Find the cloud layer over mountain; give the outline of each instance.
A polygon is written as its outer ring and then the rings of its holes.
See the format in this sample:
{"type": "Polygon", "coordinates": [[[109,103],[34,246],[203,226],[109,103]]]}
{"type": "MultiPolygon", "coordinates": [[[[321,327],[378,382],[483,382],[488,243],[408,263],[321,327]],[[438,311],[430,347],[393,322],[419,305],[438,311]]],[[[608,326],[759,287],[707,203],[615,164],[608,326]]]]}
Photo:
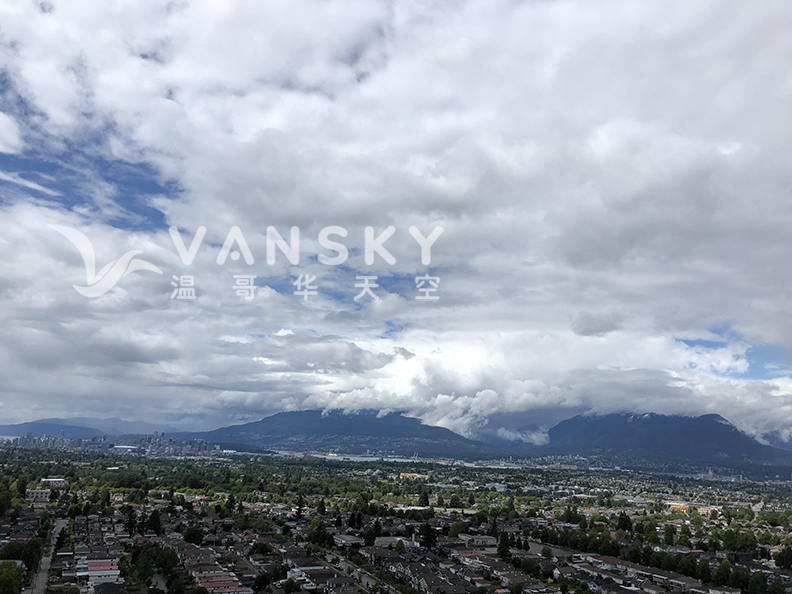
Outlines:
{"type": "Polygon", "coordinates": [[[790,204],[792,6],[783,2],[744,4],[705,1],[625,3],[519,2],[420,3],[360,2],[206,2],[31,2],[0,6],[0,414],[7,422],[91,413],[203,429],[295,409],[400,410],[467,435],[499,428],[501,437],[540,443],[550,421],[591,410],[702,414],[715,411],[752,434],[792,429],[792,391],[788,354],[792,341],[792,212],[790,204]],[[72,288],[86,283],[85,265],[75,246],[47,224],[78,228],[94,244],[97,270],[133,249],[164,274],[138,269],[101,297],[88,300],[72,288]],[[340,267],[318,263],[320,230],[343,226],[350,258],[340,267]],[[273,266],[266,262],[268,226],[288,240],[291,226],[300,228],[301,260],[293,266],[280,251],[273,266]],[[397,261],[364,264],[364,229],[396,228],[386,245],[397,261]],[[255,260],[215,261],[232,226],[239,226],[255,260]],[[182,263],[168,230],[178,226],[187,248],[201,225],[208,230],[192,265],[182,263]],[[173,275],[194,275],[197,300],[171,300],[173,275]],[[417,301],[416,275],[439,276],[438,301],[417,301]],[[426,234],[442,225],[427,267],[409,227],[426,234]],[[234,292],[234,274],[255,274],[258,296],[247,302],[234,292]],[[357,296],[357,275],[378,276],[377,301],[357,296]],[[306,300],[293,293],[299,275],[315,276],[319,294],[306,300]],[[498,413],[498,428],[486,425],[498,413]]]}

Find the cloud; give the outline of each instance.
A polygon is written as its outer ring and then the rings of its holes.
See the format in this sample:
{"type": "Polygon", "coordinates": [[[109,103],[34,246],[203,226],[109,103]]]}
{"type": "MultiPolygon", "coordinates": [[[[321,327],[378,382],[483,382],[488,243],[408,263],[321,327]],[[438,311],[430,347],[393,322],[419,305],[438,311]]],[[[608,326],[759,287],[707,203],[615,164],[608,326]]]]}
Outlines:
{"type": "Polygon", "coordinates": [[[576,334],[583,336],[601,336],[613,331],[621,328],[623,316],[620,312],[610,312],[598,314],[589,312],[581,312],[573,323],[572,327],[576,334]]]}
{"type": "Polygon", "coordinates": [[[23,151],[24,145],[21,134],[20,128],[14,119],[6,113],[0,112],[0,153],[11,154],[17,154],[23,151]]]}
{"type": "Polygon", "coordinates": [[[22,178],[17,174],[11,174],[1,171],[0,172],[0,180],[12,183],[28,189],[32,189],[50,196],[58,196],[60,193],[30,181],[22,178]]]}
{"type": "Polygon", "coordinates": [[[1,179],[8,182],[0,207],[0,322],[0,398],[19,420],[36,417],[43,406],[58,416],[92,411],[115,416],[160,418],[183,427],[209,427],[299,408],[400,410],[471,436],[499,430],[529,439],[552,418],[588,411],[718,412],[754,434],[791,424],[789,361],[757,361],[756,346],[792,349],[792,307],[787,288],[789,253],[788,158],[792,128],[786,78],[792,10],[784,6],[667,2],[582,7],[568,2],[404,5],[374,2],[212,3],[168,4],[145,1],[113,8],[72,1],[43,12],[34,3],[1,9],[4,39],[0,53],[7,79],[0,107],[16,119],[0,118],[1,179]],[[100,264],[130,250],[141,250],[165,275],[130,274],[102,298],[86,301],[71,288],[84,274],[81,260],[46,224],[78,227],[93,241],[100,264]],[[319,230],[331,224],[346,228],[349,260],[337,268],[317,263],[319,230]],[[300,227],[302,256],[296,267],[279,254],[274,265],[265,263],[267,226],[287,237],[291,226],[300,227]],[[365,226],[380,232],[392,224],[397,230],[387,244],[397,263],[364,261],[365,226]],[[231,227],[240,226],[257,261],[215,261],[231,227]],[[182,265],[166,228],[175,224],[188,243],[201,225],[208,231],[192,265],[182,265]],[[425,232],[444,226],[428,267],[408,230],[413,224],[425,232]],[[171,275],[195,276],[196,302],[171,301],[171,275]],[[416,302],[415,276],[439,275],[439,302],[416,302]],[[354,300],[357,275],[378,275],[378,301],[354,300]],[[247,303],[234,294],[234,274],[256,274],[257,298],[247,303]],[[316,275],[320,294],[307,301],[292,294],[300,274],[316,275]],[[71,187],[54,171],[82,177],[71,187]]]}
{"type": "Polygon", "coordinates": [[[496,435],[501,438],[510,441],[516,441],[536,445],[546,445],[549,441],[549,436],[546,431],[544,432],[539,431],[533,432],[519,432],[506,429],[501,427],[497,430],[496,435]]]}

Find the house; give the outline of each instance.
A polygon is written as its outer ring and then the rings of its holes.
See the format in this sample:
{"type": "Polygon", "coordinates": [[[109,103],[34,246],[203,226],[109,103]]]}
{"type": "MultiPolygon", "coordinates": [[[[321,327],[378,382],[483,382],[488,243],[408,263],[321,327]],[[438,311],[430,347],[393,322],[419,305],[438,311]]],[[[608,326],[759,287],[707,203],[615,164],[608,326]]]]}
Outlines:
{"type": "Polygon", "coordinates": [[[40,480],[40,484],[48,489],[60,489],[67,488],[69,484],[67,479],[61,478],[43,478],[40,480]]]}
{"type": "Polygon", "coordinates": [[[332,537],[337,548],[344,549],[359,548],[365,544],[364,539],[353,535],[343,534],[337,534],[332,537]]]}
{"type": "Polygon", "coordinates": [[[386,568],[395,563],[399,562],[401,558],[397,553],[390,549],[379,546],[373,546],[371,547],[362,547],[360,550],[360,555],[375,567],[378,568],[386,568]]]}
{"type": "Polygon", "coordinates": [[[458,538],[470,549],[480,549],[497,547],[497,540],[495,537],[486,535],[476,535],[461,533],[458,538]]]}
{"type": "Polygon", "coordinates": [[[324,590],[325,594],[339,594],[349,588],[356,588],[354,578],[345,576],[336,576],[326,581],[324,590]]]}
{"type": "Polygon", "coordinates": [[[575,567],[565,566],[563,567],[556,567],[553,571],[553,575],[555,580],[559,580],[562,578],[568,578],[579,571],[575,567]]]}
{"type": "Polygon", "coordinates": [[[26,500],[34,504],[48,504],[50,500],[50,489],[26,489],[26,500]]]}

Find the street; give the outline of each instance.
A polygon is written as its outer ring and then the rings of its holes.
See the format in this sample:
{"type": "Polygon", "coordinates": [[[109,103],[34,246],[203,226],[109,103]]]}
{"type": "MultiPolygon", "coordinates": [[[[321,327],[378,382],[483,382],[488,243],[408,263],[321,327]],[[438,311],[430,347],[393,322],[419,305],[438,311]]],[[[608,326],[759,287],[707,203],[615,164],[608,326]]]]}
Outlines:
{"type": "Polygon", "coordinates": [[[50,544],[50,550],[45,552],[38,570],[33,579],[32,587],[23,590],[23,594],[45,594],[49,569],[50,569],[52,555],[55,553],[54,544],[61,529],[65,528],[68,524],[68,520],[64,519],[59,519],[55,521],[50,544]]]}

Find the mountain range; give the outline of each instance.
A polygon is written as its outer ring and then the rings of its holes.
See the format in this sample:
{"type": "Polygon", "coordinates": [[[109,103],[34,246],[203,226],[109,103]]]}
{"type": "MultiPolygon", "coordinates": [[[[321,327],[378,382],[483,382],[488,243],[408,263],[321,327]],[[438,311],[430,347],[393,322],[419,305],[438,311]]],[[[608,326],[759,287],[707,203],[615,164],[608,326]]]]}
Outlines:
{"type": "MultiPolygon", "coordinates": [[[[739,430],[721,416],[713,414],[694,417],[623,413],[604,415],[579,415],[558,423],[547,432],[546,443],[535,445],[523,441],[509,442],[489,435],[484,437],[489,443],[467,438],[444,428],[422,424],[420,420],[397,413],[381,414],[370,410],[348,415],[337,411],[326,413],[316,410],[279,413],[254,422],[201,432],[166,432],[168,436],[186,440],[201,439],[232,448],[252,450],[313,451],[357,454],[365,452],[406,456],[465,458],[493,458],[511,455],[531,457],[558,455],[598,456],[612,459],[666,462],[691,462],[724,466],[769,465],[785,467],[792,466],[792,451],[763,444],[739,430]]],[[[49,419],[13,425],[0,425],[0,435],[13,436],[28,434],[59,436],[62,430],[66,437],[87,439],[110,435],[148,434],[168,428],[139,422],[81,417],[69,419],[49,419]]]]}
{"type": "Polygon", "coordinates": [[[9,436],[22,436],[30,432],[36,436],[45,435],[59,437],[62,430],[66,439],[89,439],[106,435],[116,436],[121,435],[150,434],[157,432],[171,433],[177,430],[172,427],[165,425],[157,425],[141,421],[126,421],[119,418],[102,419],[87,417],[74,417],[67,419],[53,418],[17,424],[0,425],[0,435],[9,436]]]}
{"type": "Polygon", "coordinates": [[[372,411],[366,411],[347,415],[337,411],[327,412],[313,411],[284,412],[250,423],[225,427],[213,431],[194,433],[177,433],[172,436],[183,439],[201,439],[223,444],[242,444],[254,446],[264,449],[332,451],[355,454],[373,452],[407,456],[417,453],[423,456],[462,457],[490,457],[502,455],[502,451],[488,444],[466,438],[445,428],[425,425],[418,419],[395,413],[382,415],[372,411]]]}
{"type": "Polygon", "coordinates": [[[754,438],[742,432],[720,415],[710,414],[697,417],[668,416],[650,413],[646,414],[614,414],[602,416],[579,416],[563,421],[548,431],[549,443],[536,449],[546,454],[576,454],[584,456],[599,455],[603,456],[653,460],[684,460],[727,465],[737,463],[752,463],[782,465],[792,464],[792,452],[762,444],[754,438]]]}

